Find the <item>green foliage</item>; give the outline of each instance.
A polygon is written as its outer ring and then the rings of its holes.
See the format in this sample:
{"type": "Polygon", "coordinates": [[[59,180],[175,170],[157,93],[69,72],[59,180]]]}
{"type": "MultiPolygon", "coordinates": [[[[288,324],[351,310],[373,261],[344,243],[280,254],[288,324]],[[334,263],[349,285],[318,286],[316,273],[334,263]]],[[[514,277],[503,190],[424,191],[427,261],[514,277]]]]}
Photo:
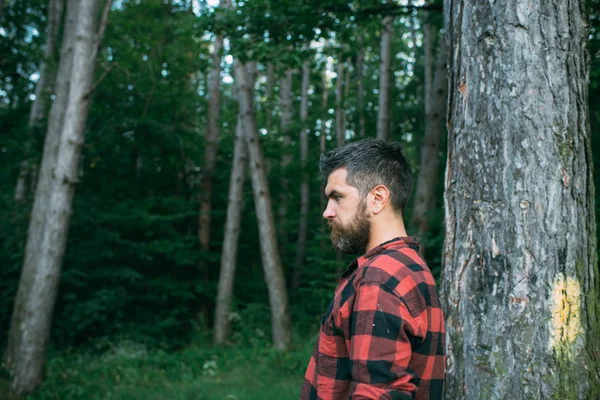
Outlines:
{"type": "MultiPolygon", "coordinates": [[[[241,346],[219,349],[210,349],[206,347],[189,347],[177,352],[168,352],[150,349],[143,344],[125,339],[115,342],[97,342],[94,351],[82,352],[65,351],[51,355],[48,362],[47,375],[43,385],[29,400],[59,399],[64,400],[91,400],[96,399],[113,400],[195,400],[199,399],[208,400],[236,399],[240,400],[277,399],[294,399],[298,397],[303,380],[304,370],[311,354],[314,340],[295,342],[291,351],[284,353],[271,349],[264,341],[252,346],[241,346]]],[[[0,391],[4,381],[0,377],[0,391]]]]}

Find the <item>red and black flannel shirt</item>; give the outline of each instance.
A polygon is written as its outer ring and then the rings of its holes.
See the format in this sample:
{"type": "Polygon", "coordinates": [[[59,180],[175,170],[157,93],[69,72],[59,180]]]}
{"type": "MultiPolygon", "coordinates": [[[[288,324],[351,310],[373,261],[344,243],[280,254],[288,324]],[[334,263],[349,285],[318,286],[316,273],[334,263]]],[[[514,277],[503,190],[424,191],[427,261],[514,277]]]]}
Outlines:
{"type": "Polygon", "coordinates": [[[418,242],[413,237],[403,237],[381,244],[353,262],[341,278],[332,301],[322,320],[319,338],[306,372],[300,400],[372,399],[442,399],[445,373],[445,337],[444,320],[433,276],[420,254],[418,242]]]}

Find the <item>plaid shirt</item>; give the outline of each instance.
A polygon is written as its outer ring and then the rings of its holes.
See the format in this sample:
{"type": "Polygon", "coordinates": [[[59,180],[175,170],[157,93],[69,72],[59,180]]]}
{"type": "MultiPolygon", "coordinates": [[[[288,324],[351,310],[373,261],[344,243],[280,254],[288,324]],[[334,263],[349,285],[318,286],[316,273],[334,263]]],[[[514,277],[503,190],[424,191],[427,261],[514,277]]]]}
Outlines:
{"type": "Polygon", "coordinates": [[[445,367],[445,345],[444,320],[433,276],[419,253],[419,245],[413,237],[403,237],[381,244],[353,262],[341,278],[332,301],[322,320],[319,338],[307,369],[300,400],[375,399],[441,399],[444,385],[445,367]]]}

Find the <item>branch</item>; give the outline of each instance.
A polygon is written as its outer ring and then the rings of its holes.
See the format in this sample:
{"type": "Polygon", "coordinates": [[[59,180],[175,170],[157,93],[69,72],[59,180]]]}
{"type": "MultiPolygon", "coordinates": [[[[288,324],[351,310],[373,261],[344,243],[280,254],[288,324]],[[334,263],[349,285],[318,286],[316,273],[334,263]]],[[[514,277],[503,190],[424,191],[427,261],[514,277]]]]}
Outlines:
{"type": "Polygon", "coordinates": [[[92,56],[92,60],[95,60],[97,55],[99,51],[100,45],[104,36],[108,20],[108,16],[113,2],[113,0],[106,0],[105,5],[103,11],[94,43],[93,53],[92,56]]]}
{"type": "Polygon", "coordinates": [[[115,62],[111,64],[109,68],[105,68],[105,70],[98,80],[96,81],[90,89],[85,95],[84,98],[86,98],[90,96],[93,92],[110,72],[113,69],[118,66],[118,62],[115,62]]]}

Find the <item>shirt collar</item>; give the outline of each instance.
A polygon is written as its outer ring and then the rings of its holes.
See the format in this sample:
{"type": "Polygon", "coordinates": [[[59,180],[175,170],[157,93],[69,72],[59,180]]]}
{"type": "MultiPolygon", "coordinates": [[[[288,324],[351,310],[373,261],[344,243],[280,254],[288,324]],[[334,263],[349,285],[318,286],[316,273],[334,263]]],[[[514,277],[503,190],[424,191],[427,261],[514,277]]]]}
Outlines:
{"type": "Polygon", "coordinates": [[[420,252],[420,245],[415,237],[411,236],[407,236],[405,237],[397,237],[395,238],[380,244],[356,259],[349,264],[347,269],[342,275],[342,277],[347,277],[354,272],[357,268],[361,266],[368,260],[373,258],[377,255],[388,249],[400,248],[405,247],[409,247],[418,252],[420,252]]]}

